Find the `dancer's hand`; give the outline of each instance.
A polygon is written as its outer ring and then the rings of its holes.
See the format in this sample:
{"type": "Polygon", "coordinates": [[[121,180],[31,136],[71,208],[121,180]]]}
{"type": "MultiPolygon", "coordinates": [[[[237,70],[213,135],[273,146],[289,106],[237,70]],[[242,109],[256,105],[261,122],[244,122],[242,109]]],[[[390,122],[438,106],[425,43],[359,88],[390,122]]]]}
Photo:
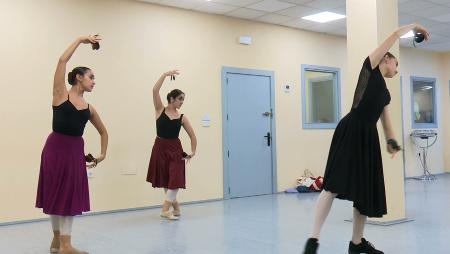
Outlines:
{"type": "Polygon", "coordinates": [[[391,158],[394,158],[397,152],[401,151],[397,149],[395,149],[391,146],[393,145],[387,144],[387,150],[388,152],[391,156],[391,158]]]}
{"type": "Polygon", "coordinates": [[[98,34],[91,36],[92,35],[86,36],[79,37],[80,42],[84,44],[92,44],[99,43],[99,42],[101,39],[99,35],[98,34]]]}
{"type": "Polygon", "coordinates": [[[195,153],[191,153],[191,154],[186,156],[184,159],[185,159],[188,164],[189,162],[195,155],[195,153]]]}
{"type": "Polygon", "coordinates": [[[100,156],[96,158],[91,162],[86,164],[86,167],[89,169],[96,167],[98,164],[99,163],[105,159],[105,155],[100,155],[100,156]]]}
{"type": "Polygon", "coordinates": [[[170,76],[174,77],[179,75],[179,73],[180,75],[179,70],[171,70],[173,71],[168,71],[164,73],[163,74],[164,77],[168,77],[170,76]]]}
{"type": "Polygon", "coordinates": [[[412,29],[417,33],[418,32],[423,34],[425,38],[426,41],[428,41],[430,37],[430,35],[428,31],[422,26],[419,24],[413,24],[416,26],[412,29]]]}
{"type": "Polygon", "coordinates": [[[86,164],[86,168],[89,169],[91,169],[97,166],[98,162],[94,161],[90,163],[88,163],[86,164]]]}

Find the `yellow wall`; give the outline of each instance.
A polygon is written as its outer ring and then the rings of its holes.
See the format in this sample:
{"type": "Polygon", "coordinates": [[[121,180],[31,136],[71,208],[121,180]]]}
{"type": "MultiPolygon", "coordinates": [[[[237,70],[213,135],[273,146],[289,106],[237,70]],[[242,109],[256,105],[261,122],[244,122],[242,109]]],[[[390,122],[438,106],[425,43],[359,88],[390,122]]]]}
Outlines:
{"type": "MultiPolygon", "coordinates": [[[[300,116],[300,66],[304,63],[337,67],[345,60],[345,39],[275,26],[131,1],[9,1],[1,1],[0,27],[6,40],[1,40],[1,113],[3,121],[0,149],[3,164],[0,176],[0,193],[12,193],[1,197],[1,203],[6,204],[0,213],[0,222],[39,218],[44,216],[34,205],[41,149],[51,129],[51,90],[53,74],[58,57],[76,36],[99,32],[104,38],[100,52],[94,52],[87,46],[81,46],[69,63],[69,68],[79,65],[90,66],[95,72],[97,84],[93,94],[85,95],[101,114],[110,134],[110,144],[108,158],[94,170],[94,177],[90,181],[92,211],[101,211],[159,204],[162,199],[161,191],[152,189],[145,181],[149,157],[155,134],[154,114],[151,98],[151,87],[163,71],[174,68],[181,69],[181,75],[174,84],[168,83],[163,90],[163,94],[176,86],[187,93],[183,111],[191,119],[199,140],[197,156],[187,168],[188,189],[180,193],[180,202],[223,198],[221,123],[221,67],[228,66],[275,71],[278,163],[278,190],[281,191],[292,184],[306,167],[319,174],[323,171],[327,147],[308,147],[301,144],[326,143],[331,139],[332,130],[316,131],[302,131],[300,116]],[[238,35],[252,35],[255,43],[250,46],[238,45],[238,35]],[[212,123],[210,128],[201,128],[200,123],[202,114],[210,114],[212,123]],[[287,83],[296,85],[291,93],[283,93],[281,85],[287,83]],[[137,175],[121,175],[123,169],[136,169],[137,175]]],[[[90,125],[85,132],[86,152],[98,152],[99,138],[94,128],[90,125]]],[[[187,137],[183,135],[184,145],[188,148],[187,137]]]]}
{"type": "Polygon", "coordinates": [[[446,172],[450,172],[450,52],[442,56],[443,63],[444,69],[444,80],[442,83],[442,107],[441,111],[443,115],[443,119],[444,125],[443,123],[444,137],[444,152],[445,168],[446,172]]]}
{"type": "MultiPolygon", "coordinates": [[[[94,177],[90,179],[91,206],[93,211],[100,211],[157,205],[162,201],[162,192],[152,188],[145,180],[150,153],[156,133],[151,95],[151,87],[163,71],[175,68],[182,70],[175,84],[168,82],[163,89],[163,94],[176,87],[185,91],[187,95],[182,111],[190,118],[199,139],[198,155],[187,168],[187,190],[181,192],[179,198],[182,202],[223,198],[222,159],[221,92],[221,66],[268,70],[275,72],[278,185],[279,192],[290,186],[306,167],[316,174],[322,175],[333,130],[305,130],[301,128],[300,64],[320,65],[341,68],[343,114],[347,112],[352,99],[354,86],[344,84],[346,70],[346,40],[342,38],[254,22],[131,1],[68,1],[2,0],[0,4],[0,29],[3,33],[0,42],[0,90],[0,114],[2,126],[0,150],[2,164],[0,172],[0,223],[45,217],[34,205],[41,149],[51,129],[51,89],[54,70],[58,58],[76,36],[99,32],[104,38],[100,51],[94,53],[87,45],[81,46],[69,63],[68,68],[80,65],[90,66],[95,72],[97,85],[93,93],[85,96],[97,108],[110,133],[110,145],[107,159],[94,170],[94,177]],[[240,34],[253,36],[254,44],[250,46],[238,45],[237,38],[240,34]],[[201,128],[200,121],[203,114],[210,114],[212,127],[201,128]],[[281,89],[283,84],[294,84],[292,92],[286,93],[281,89]],[[136,170],[137,175],[122,175],[122,170],[136,170]]],[[[99,136],[90,124],[85,133],[86,152],[96,153],[99,149],[99,136]]],[[[188,138],[184,133],[182,137],[185,148],[189,148],[188,138]]]]}

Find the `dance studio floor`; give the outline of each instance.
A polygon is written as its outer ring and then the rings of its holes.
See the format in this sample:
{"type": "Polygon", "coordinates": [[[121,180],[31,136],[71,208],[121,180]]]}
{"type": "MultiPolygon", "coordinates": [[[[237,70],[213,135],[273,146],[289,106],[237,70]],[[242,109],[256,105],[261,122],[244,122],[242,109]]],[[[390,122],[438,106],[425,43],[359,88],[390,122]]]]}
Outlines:
{"type": "MultiPolygon", "coordinates": [[[[178,221],[167,221],[159,218],[159,209],[152,209],[81,217],[76,218],[73,230],[74,246],[94,254],[250,254],[301,253],[303,245],[312,227],[312,215],[317,194],[284,194],[278,194],[186,205],[182,207],[182,218],[178,221]]],[[[366,238],[378,248],[389,254],[449,253],[449,247],[444,245],[450,238],[450,174],[438,175],[438,180],[431,182],[424,182],[413,180],[406,180],[406,195],[407,217],[415,221],[391,226],[366,225],[366,238]]],[[[49,221],[42,221],[15,225],[0,226],[0,254],[34,254],[47,253],[51,238],[51,227],[49,221]]],[[[344,221],[351,218],[352,204],[346,201],[336,200],[323,231],[319,253],[326,254],[342,254],[347,253],[348,242],[351,237],[352,223],[344,221]]]]}

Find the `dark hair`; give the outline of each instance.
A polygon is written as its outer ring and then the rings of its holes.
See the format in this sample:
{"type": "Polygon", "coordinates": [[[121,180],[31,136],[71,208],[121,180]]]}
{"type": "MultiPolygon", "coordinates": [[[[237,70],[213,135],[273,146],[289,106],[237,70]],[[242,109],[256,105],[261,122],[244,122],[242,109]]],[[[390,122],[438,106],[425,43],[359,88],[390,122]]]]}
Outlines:
{"type": "Polygon", "coordinates": [[[388,52],[385,52],[387,53],[383,56],[387,56],[389,58],[396,58],[392,53],[388,52]]]}
{"type": "Polygon", "coordinates": [[[173,90],[169,93],[167,95],[167,100],[169,104],[170,102],[170,98],[176,99],[179,96],[185,93],[183,92],[182,91],[178,89],[175,89],[173,90]]]}
{"type": "Polygon", "coordinates": [[[75,67],[72,71],[68,73],[68,81],[70,85],[75,85],[76,83],[76,76],[79,75],[84,76],[86,72],[90,70],[89,68],[85,67],[84,67],[78,66],[80,67],[75,67]]]}

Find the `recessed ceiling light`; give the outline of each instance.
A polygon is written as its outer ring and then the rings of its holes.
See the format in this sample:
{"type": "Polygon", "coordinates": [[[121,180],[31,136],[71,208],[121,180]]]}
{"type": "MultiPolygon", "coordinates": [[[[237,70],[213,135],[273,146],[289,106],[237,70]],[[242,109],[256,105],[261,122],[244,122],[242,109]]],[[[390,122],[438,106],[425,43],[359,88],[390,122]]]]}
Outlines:
{"type": "Polygon", "coordinates": [[[345,18],[347,16],[331,12],[326,11],[324,12],[318,13],[316,14],[303,17],[301,18],[308,20],[321,23],[325,23],[328,22],[345,18]]]}

